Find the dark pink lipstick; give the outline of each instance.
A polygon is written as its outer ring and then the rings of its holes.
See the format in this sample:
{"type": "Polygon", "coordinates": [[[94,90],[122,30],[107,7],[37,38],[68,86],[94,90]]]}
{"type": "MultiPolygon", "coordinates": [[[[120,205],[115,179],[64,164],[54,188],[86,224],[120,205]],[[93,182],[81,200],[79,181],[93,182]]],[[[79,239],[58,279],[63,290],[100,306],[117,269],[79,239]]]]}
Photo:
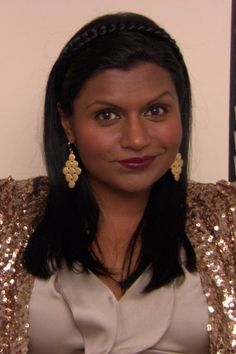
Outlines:
{"type": "Polygon", "coordinates": [[[151,164],[154,159],[154,157],[148,156],[144,157],[136,157],[128,159],[118,161],[121,165],[127,168],[132,169],[143,169],[147,167],[151,164]]]}

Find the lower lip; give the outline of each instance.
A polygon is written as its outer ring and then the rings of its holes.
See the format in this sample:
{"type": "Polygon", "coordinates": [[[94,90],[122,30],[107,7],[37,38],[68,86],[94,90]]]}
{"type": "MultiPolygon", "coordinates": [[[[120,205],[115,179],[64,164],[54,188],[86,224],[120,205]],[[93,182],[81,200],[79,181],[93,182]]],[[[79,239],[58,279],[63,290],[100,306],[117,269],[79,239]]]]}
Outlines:
{"type": "Polygon", "coordinates": [[[133,162],[119,161],[120,164],[126,168],[131,169],[137,170],[138,169],[144,169],[148,167],[153,161],[153,158],[151,158],[146,160],[138,162],[133,162]]]}

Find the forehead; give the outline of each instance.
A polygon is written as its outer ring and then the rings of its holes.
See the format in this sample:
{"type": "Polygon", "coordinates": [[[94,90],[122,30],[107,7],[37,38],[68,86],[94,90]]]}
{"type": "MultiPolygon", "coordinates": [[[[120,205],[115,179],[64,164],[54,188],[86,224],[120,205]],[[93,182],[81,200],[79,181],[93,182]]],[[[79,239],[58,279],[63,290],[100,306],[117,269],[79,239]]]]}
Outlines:
{"type": "Polygon", "coordinates": [[[107,69],[99,73],[88,79],[79,94],[79,99],[85,99],[89,100],[94,99],[95,95],[97,97],[114,99],[114,98],[118,99],[124,97],[130,98],[140,96],[149,96],[153,93],[154,96],[160,94],[165,91],[170,91],[173,96],[177,96],[174,84],[170,74],[167,70],[154,63],[140,63],[128,69],[107,69]]]}

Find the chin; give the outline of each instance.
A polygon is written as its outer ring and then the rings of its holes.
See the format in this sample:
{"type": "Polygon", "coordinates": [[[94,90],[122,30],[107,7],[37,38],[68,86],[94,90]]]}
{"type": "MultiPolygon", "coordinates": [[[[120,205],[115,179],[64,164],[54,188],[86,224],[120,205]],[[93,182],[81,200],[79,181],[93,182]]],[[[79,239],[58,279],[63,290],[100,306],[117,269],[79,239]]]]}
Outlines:
{"type": "Polygon", "coordinates": [[[151,177],[147,178],[149,176],[147,176],[144,178],[139,179],[139,178],[128,181],[127,181],[126,185],[125,183],[123,183],[120,185],[122,186],[124,191],[135,193],[133,192],[140,192],[149,191],[154,184],[167,172],[165,170],[164,173],[157,174],[151,177]]]}
{"type": "Polygon", "coordinates": [[[124,186],[124,185],[119,187],[119,190],[128,193],[140,193],[149,192],[149,191],[154,183],[156,182],[154,181],[153,183],[147,184],[148,183],[143,184],[137,183],[133,183],[129,185],[129,184],[124,186]]]}

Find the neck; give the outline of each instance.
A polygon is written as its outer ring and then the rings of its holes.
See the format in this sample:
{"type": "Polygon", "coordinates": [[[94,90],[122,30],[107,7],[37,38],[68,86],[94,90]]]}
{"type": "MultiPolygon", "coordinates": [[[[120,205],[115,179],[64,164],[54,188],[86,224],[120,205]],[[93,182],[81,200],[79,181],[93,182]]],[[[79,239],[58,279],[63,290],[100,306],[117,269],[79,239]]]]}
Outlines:
{"type": "MultiPolygon", "coordinates": [[[[91,187],[99,207],[100,215],[99,215],[97,239],[97,246],[99,247],[104,262],[109,268],[114,270],[123,268],[125,260],[127,248],[134,233],[143,215],[149,196],[149,190],[141,193],[125,193],[121,191],[110,190],[105,186],[91,184],[91,187]]],[[[138,241],[136,245],[136,249],[135,254],[138,255],[140,248],[140,242],[138,241]]],[[[98,251],[97,247],[95,246],[96,251],[98,251]]]]}
{"type": "MultiPolygon", "coordinates": [[[[142,217],[149,198],[149,191],[147,191],[136,193],[126,193],[122,191],[110,189],[106,186],[90,183],[91,188],[98,204],[100,213],[98,223],[98,230],[96,239],[92,246],[94,252],[113,276],[113,281],[119,281],[134,271],[138,260],[141,248],[141,239],[138,235],[130,254],[130,257],[127,253],[129,249],[131,240],[138,225],[142,217]]],[[[111,282],[107,279],[103,281],[111,282]]],[[[120,292],[120,286],[118,286],[120,292]]]]}
{"type": "Polygon", "coordinates": [[[126,220],[131,223],[136,221],[138,223],[142,217],[149,198],[149,190],[134,193],[117,190],[109,188],[103,185],[99,185],[95,183],[91,183],[91,187],[94,195],[99,207],[100,215],[100,221],[107,222],[112,222],[114,225],[123,223],[124,224],[126,220]]]}

